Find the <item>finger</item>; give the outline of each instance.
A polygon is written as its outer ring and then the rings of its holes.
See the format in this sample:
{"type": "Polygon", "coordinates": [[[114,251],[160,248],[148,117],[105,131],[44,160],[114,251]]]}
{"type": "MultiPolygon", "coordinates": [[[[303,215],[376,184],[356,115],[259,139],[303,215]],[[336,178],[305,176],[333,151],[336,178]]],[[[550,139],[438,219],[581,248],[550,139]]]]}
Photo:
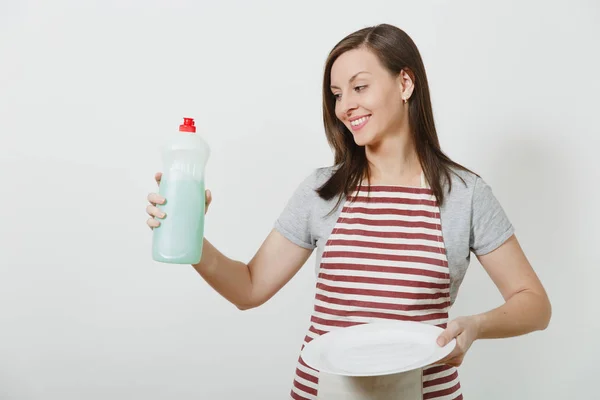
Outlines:
{"type": "Polygon", "coordinates": [[[157,172],[155,175],[155,180],[157,184],[157,185],[161,185],[160,184],[162,177],[162,172],[157,172]]]}
{"type": "Polygon", "coordinates": [[[163,218],[165,217],[165,213],[156,207],[152,205],[148,205],[146,209],[147,213],[151,216],[154,217],[163,218]]]}
{"type": "Polygon", "coordinates": [[[147,225],[152,229],[157,227],[160,226],[160,222],[153,218],[149,218],[148,220],[147,218],[147,225]]]}
{"type": "Polygon", "coordinates": [[[461,366],[464,360],[464,355],[458,357],[451,361],[453,366],[457,367],[461,366]]]}
{"type": "Polygon", "coordinates": [[[437,365],[442,365],[446,364],[449,365],[453,365],[464,356],[458,348],[454,348],[452,352],[445,357],[434,363],[437,365]]]}
{"type": "Polygon", "coordinates": [[[437,344],[442,347],[449,343],[453,339],[457,337],[460,334],[461,330],[460,324],[456,321],[451,321],[448,325],[446,329],[441,333],[437,340],[437,344]]]}
{"type": "Polygon", "coordinates": [[[166,201],[165,200],[163,197],[156,193],[150,193],[147,198],[149,202],[153,205],[162,204],[166,201]]]}
{"type": "Polygon", "coordinates": [[[458,367],[463,363],[464,357],[465,356],[457,356],[459,357],[454,357],[443,362],[443,364],[449,365],[451,366],[458,367]]]}
{"type": "Polygon", "coordinates": [[[206,190],[205,193],[205,207],[207,211],[208,209],[212,201],[212,194],[210,190],[206,190]]]}

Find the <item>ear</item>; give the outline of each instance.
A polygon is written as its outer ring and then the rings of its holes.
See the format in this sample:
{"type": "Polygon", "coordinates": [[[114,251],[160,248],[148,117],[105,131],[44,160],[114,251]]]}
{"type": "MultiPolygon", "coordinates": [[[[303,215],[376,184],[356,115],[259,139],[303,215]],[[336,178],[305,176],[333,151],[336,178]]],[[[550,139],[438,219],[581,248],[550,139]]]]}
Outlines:
{"type": "Polygon", "coordinates": [[[404,98],[409,99],[413,93],[414,87],[414,74],[408,69],[403,69],[398,76],[397,80],[401,94],[401,96],[404,100],[404,98]]]}

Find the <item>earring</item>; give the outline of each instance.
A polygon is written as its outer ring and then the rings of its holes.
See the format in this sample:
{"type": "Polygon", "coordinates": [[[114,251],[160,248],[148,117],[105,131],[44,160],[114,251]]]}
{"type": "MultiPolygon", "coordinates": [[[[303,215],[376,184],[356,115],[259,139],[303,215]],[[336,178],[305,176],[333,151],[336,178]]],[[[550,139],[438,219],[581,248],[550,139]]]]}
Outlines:
{"type": "Polygon", "coordinates": [[[404,105],[405,104],[409,101],[408,100],[407,98],[403,98],[404,105]]]}

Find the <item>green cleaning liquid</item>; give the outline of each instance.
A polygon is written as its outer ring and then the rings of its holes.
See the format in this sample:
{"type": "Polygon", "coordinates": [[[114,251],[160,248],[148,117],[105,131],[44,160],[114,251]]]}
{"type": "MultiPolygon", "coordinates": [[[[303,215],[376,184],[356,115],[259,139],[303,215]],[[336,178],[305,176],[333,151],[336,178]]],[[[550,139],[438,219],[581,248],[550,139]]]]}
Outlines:
{"type": "Polygon", "coordinates": [[[178,133],[174,134],[163,149],[163,173],[159,187],[159,194],[166,199],[164,203],[156,206],[167,215],[159,220],[160,226],[153,229],[152,257],[156,261],[177,264],[197,264],[201,261],[205,221],[205,169],[210,153],[210,149],[206,141],[196,134],[196,128],[192,118],[185,118],[178,133]]]}

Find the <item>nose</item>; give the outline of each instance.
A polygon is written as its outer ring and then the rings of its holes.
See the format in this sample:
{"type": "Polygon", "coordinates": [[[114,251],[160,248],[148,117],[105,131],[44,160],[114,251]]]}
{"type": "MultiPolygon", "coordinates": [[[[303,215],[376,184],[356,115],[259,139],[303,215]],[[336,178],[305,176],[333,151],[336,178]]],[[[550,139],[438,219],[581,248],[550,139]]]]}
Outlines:
{"type": "Polygon", "coordinates": [[[342,99],[341,110],[346,116],[350,116],[354,110],[358,109],[358,105],[353,95],[348,95],[346,96],[342,96],[342,99]]]}

